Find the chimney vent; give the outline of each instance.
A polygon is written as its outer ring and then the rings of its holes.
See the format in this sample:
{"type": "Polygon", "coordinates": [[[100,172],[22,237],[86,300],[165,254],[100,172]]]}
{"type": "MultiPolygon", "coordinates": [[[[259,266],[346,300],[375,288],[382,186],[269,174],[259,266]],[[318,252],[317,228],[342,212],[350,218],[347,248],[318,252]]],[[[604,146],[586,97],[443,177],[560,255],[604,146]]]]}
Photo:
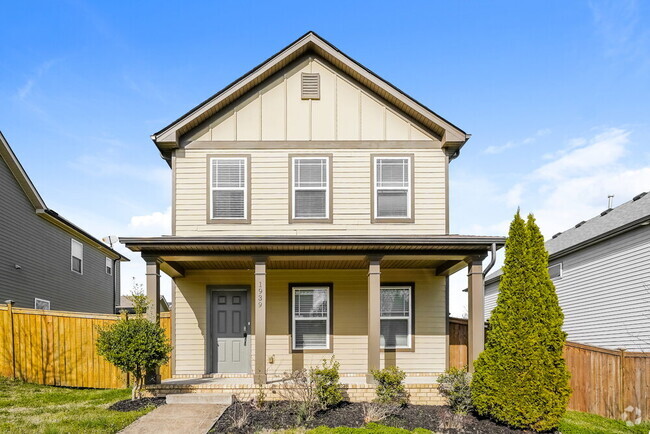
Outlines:
{"type": "Polygon", "coordinates": [[[612,209],[613,207],[613,200],[614,196],[615,195],[612,194],[608,195],[608,209],[612,209]]]}

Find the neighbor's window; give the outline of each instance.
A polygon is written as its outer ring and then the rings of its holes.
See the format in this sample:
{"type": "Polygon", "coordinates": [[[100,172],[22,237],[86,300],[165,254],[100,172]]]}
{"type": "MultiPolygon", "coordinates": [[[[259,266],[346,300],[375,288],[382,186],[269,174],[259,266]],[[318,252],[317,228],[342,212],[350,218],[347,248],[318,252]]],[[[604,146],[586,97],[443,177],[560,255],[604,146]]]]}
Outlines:
{"type": "Polygon", "coordinates": [[[108,275],[112,275],[113,273],[113,260],[110,258],[106,257],[106,272],[108,275]]]}
{"type": "Polygon", "coordinates": [[[73,239],[71,241],[71,270],[80,274],[83,274],[83,244],[73,239]]]}
{"type": "Polygon", "coordinates": [[[212,219],[226,219],[239,220],[247,218],[247,163],[246,158],[224,157],[222,158],[212,158],[210,163],[211,171],[210,177],[211,181],[211,213],[210,215],[212,219]]]}
{"type": "Polygon", "coordinates": [[[297,350],[316,349],[329,349],[329,343],[330,303],[329,296],[330,292],[328,287],[293,287],[293,294],[292,320],[293,330],[293,349],[297,350]]]}
{"type": "Polygon", "coordinates": [[[549,274],[551,278],[551,279],[560,278],[561,278],[563,273],[562,262],[555,264],[548,267],[549,274]]]}
{"type": "Polygon", "coordinates": [[[329,217],[329,166],[327,157],[292,157],[293,175],[292,203],[293,219],[320,219],[329,217]]]}
{"type": "Polygon", "coordinates": [[[407,286],[394,287],[381,287],[380,318],[380,339],[381,347],[386,349],[407,348],[411,348],[411,324],[412,320],[411,299],[411,287],[407,286]]]}
{"type": "Polygon", "coordinates": [[[410,157],[375,157],[374,202],[374,212],[375,218],[410,218],[411,214],[411,186],[412,184],[410,167],[412,163],[410,157]]]}
{"type": "Polygon", "coordinates": [[[51,301],[38,298],[34,298],[34,309],[50,310],[50,302],[51,301]]]}

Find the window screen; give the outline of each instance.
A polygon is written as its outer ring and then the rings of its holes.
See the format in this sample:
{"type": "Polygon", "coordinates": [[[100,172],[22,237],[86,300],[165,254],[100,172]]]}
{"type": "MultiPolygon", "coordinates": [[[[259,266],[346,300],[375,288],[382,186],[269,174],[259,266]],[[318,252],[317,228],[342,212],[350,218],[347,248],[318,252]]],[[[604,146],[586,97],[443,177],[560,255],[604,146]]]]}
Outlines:
{"type": "Polygon", "coordinates": [[[211,217],[214,219],[245,219],[247,214],[246,206],[247,200],[247,187],[246,158],[212,158],[211,163],[211,217]]]}
{"type": "Polygon", "coordinates": [[[555,264],[548,267],[548,269],[551,279],[553,279],[562,277],[562,273],[563,271],[562,266],[562,262],[555,264]]]}
{"type": "Polygon", "coordinates": [[[380,315],[380,342],[382,348],[410,348],[411,326],[412,317],[411,312],[411,287],[381,287],[380,315]]]}
{"type": "Polygon", "coordinates": [[[293,349],[327,349],[329,346],[329,288],[293,288],[293,349]]]}
{"type": "Polygon", "coordinates": [[[71,267],[72,271],[82,274],[83,272],[83,244],[73,239],[71,241],[71,267]]]}
{"type": "Polygon", "coordinates": [[[329,200],[328,202],[329,191],[328,158],[322,157],[316,158],[293,158],[293,218],[299,219],[303,218],[307,219],[312,218],[328,218],[329,209],[329,200]]]}
{"type": "Polygon", "coordinates": [[[383,158],[375,158],[375,216],[378,218],[410,218],[411,192],[410,167],[410,158],[406,157],[394,158],[383,158]]]}

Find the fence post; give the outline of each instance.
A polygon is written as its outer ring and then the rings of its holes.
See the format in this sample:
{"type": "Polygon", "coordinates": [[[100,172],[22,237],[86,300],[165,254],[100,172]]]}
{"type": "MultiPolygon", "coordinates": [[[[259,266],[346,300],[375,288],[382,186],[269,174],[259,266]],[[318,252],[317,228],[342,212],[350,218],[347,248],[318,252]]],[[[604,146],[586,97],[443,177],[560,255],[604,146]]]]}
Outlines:
{"type": "Polygon", "coordinates": [[[9,333],[11,353],[12,373],[12,379],[15,380],[16,378],[16,371],[15,348],[15,340],[14,327],[13,306],[15,302],[12,300],[6,300],[5,302],[8,307],[8,311],[10,322],[10,333],[9,333]]]}
{"type": "Polygon", "coordinates": [[[624,390],[625,384],[625,371],[624,367],[625,355],[625,348],[619,348],[620,353],[619,380],[620,380],[618,401],[619,399],[619,415],[622,416],[625,411],[625,394],[624,390]]]}

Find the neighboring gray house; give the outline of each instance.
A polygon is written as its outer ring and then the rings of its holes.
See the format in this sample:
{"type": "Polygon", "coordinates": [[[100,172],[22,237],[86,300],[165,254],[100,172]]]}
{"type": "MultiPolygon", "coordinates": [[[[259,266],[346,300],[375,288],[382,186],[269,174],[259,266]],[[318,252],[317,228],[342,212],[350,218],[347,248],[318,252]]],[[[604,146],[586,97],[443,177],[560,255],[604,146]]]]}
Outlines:
{"type": "Polygon", "coordinates": [[[0,133],[0,243],[0,304],[12,299],[17,307],[104,313],[112,313],[120,294],[119,279],[120,261],[128,260],[103,243],[47,207],[2,134],[0,133]]]}
{"type": "MultiPolygon", "coordinates": [[[[650,194],[641,193],[629,201],[615,208],[608,209],[592,219],[578,223],[573,228],[555,235],[545,243],[550,256],[549,267],[565,317],[564,327],[570,341],[612,349],[624,348],[631,351],[650,351],[650,194]]],[[[487,277],[485,284],[485,310],[487,319],[496,303],[501,269],[487,277]]]]}

